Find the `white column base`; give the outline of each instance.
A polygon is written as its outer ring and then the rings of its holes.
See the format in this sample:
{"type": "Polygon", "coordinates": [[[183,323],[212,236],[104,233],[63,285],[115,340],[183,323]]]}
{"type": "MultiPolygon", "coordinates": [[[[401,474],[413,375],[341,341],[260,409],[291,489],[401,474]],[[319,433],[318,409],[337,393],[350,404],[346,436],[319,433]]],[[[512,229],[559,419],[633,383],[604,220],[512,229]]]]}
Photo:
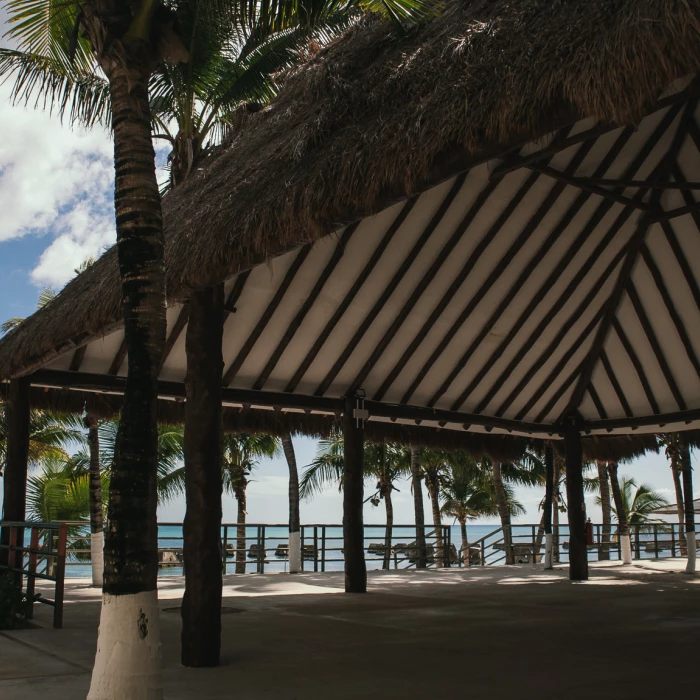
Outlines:
{"type": "Polygon", "coordinates": [[[119,595],[104,594],[102,604],[96,656],[87,700],[163,700],[163,688],[158,599],[156,590],[137,594],[119,595]]]}
{"type": "Polygon", "coordinates": [[[101,588],[103,584],[103,575],[104,563],[103,556],[104,540],[103,531],[91,535],[90,548],[91,552],[92,580],[92,586],[101,588]]]}
{"type": "Polygon", "coordinates": [[[301,541],[300,532],[289,532],[289,545],[288,549],[289,553],[289,573],[297,573],[301,572],[301,541]]]}
{"type": "Polygon", "coordinates": [[[629,534],[625,535],[620,535],[621,554],[622,560],[623,565],[632,565],[632,555],[631,542],[629,534]]]}
{"type": "Polygon", "coordinates": [[[687,552],[687,563],[685,572],[689,574],[694,574],[696,571],[696,551],[697,545],[695,532],[686,532],[687,552]]]}
{"type": "Polygon", "coordinates": [[[549,534],[545,534],[545,545],[544,568],[545,570],[549,570],[553,569],[553,536],[550,532],[549,534]]]}

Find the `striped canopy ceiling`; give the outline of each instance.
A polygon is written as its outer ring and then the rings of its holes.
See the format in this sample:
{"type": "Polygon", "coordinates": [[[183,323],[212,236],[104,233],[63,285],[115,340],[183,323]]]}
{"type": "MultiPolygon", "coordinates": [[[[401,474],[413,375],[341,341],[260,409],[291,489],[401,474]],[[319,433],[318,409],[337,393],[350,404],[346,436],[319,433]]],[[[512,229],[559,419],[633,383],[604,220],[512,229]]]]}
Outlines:
{"type": "MultiPolygon", "coordinates": [[[[226,403],[285,406],[278,393],[289,394],[288,408],[300,408],[290,397],[306,396],[304,407],[328,411],[333,399],[364,391],[371,419],[439,425],[449,429],[551,435],[564,415],[578,410],[586,432],[599,433],[681,429],[700,426],[700,208],[696,203],[700,182],[700,114],[693,99],[669,97],[638,125],[616,128],[584,121],[502,158],[484,162],[423,193],[230,279],[226,284],[227,314],[224,330],[224,385],[236,391],[226,393],[226,403]]],[[[126,373],[123,333],[119,331],[52,362],[35,382],[50,385],[67,370],[109,377],[126,373]]],[[[168,309],[168,346],[159,377],[168,382],[184,382],[187,304],[168,309]]]]}

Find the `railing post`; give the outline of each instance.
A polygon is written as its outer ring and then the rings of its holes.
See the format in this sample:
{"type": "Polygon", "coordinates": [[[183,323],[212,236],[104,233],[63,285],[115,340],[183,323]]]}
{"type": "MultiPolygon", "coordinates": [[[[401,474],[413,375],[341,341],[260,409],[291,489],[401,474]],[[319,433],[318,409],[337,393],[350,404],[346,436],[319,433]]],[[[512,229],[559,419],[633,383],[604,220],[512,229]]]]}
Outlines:
{"type": "Polygon", "coordinates": [[[676,525],[672,524],[671,535],[671,550],[672,558],[675,558],[676,554],[675,553],[675,526],[676,525]]]}
{"type": "Polygon", "coordinates": [[[535,525],[531,525],[532,548],[532,563],[535,567],[537,563],[536,540],[536,536],[535,525]]]}
{"type": "Polygon", "coordinates": [[[224,530],[223,540],[222,555],[222,571],[225,576],[227,572],[227,558],[228,536],[228,527],[225,523],[223,526],[224,530]]]}
{"type": "Polygon", "coordinates": [[[314,555],[314,572],[318,572],[318,532],[316,524],[313,531],[313,538],[314,545],[313,543],[314,555]]]}
{"type": "Polygon", "coordinates": [[[655,558],[657,559],[659,558],[658,539],[658,526],[655,522],[653,525],[654,533],[654,546],[655,558]]]}
{"type": "Polygon", "coordinates": [[[258,552],[257,553],[257,573],[262,574],[264,570],[264,540],[263,538],[264,526],[258,526],[257,531],[258,552]]]}
{"type": "Polygon", "coordinates": [[[301,545],[300,543],[301,549],[301,571],[304,572],[304,562],[305,556],[304,558],[305,536],[305,527],[302,525],[300,529],[301,531],[301,545]]]}
{"type": "Polygon", "coordinates": [[[326,550],[326,526],[322,524],[322,541],[321,564],[321,568],[322,572],[325,572],[326,550]]]}
{"type": "Polygon", "coordinates": [[[39,535],[38,528],[32,527],[31,529],[30,546],[29,563],[27,577],[26,595],[28,604],[27,609],[27,619],[33,619],[33,610],[35,591],[36,574],[39,544],[39,535]]]}
{"type": "Polygon", "coordinates": [[[640,527],[638,524],[635,529],[635,546],[636,558],[639,559],[641,558],[640,553],[640,527]]]}
{"type": "Polygon", "coordinates": [[[22,567],[17,565],[18,552],[16,550],[18,544],[19,528],[14,525],[10,525],[8,560],[8,571],[10,575],[21,588],[23,584],[22,572],[15,571],[22,567]]]}
{"type": "Polygon", "coordinates": [[[67,525],[63,523],[59,525],[56,573],[54,618],[53,627],[57,629],[62,628],[65,579],[66,545],[67,537],[67,525]]]}

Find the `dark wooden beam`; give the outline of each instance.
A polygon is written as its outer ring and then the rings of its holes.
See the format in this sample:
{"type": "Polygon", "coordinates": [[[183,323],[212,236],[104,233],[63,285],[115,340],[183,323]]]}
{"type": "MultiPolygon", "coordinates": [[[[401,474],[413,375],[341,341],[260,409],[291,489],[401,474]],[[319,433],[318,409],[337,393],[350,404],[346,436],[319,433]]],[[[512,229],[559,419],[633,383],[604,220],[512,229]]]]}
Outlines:
{"type": "MultiPolygon", "coordinates": [[[[459,408],[476,389],[513,341],[522,327],[543,301],[594,231],[613,204],[603,201],[598,207],[577,237],[539,288],[506,336],[493,351],[461,395],[453,408],[459,408]]],[[[598,245],[595,252],[581,265],[565,291],[549,310],[539,325],[544,331],[560,308],[576,289],[613,236],[609,233],[605,238],[605,246],[598,245]]],[[[566,229],[591,196],[589,193],[581,193],[558,222],[550,237],[558,238],[566,229]]],[[[605,173],[635,131],[632,127],[627,127],[621,132],[612,148],[608,152],[595,171],[605,173]]],[[[475,412],[480,413],[484,411],[505,380],[503,373],[479,403],[475,412]]],[[[525,352],[533,337],[539,337],[540,333],[534,333],[521,349],[525,352]]],[[[542,254],[537,255],[534,263],[541,262],[542,254]]]]}
{"type": "Polygon", "coordinates": [[[680,410],[686,410],[687,406],[659,342],[653,329],[633,283],[630,282],[626,290],[633,307],[647,338],[668,385],[680,410]]]}
{"type": "Polygon", "coordinates": [[[385,252],[387,247],[403,224],[418,200],[417,196],[408,199],[397,216],[388,229],[367,263],[344,298],[304,359],[285,389],[288,393],[294,391],[349,306],[355,298],[385,252]]]}
{"type": "MultiPolygon", "coordinates": [[[[477,414],[483,411],[510,377],[531,349],[536,340],[542,336],[554,321],[556,317],[594,268],[596,262],[600,260],[632,213],[632,209],[625,209],[618,216],[615,222],[585,261],[579,267],[564,291],[530,334],[526,340],[521,343],[518,351],[492,385],[476,409],[477,414]]],[[[610,264],[589,291],[586,298],[590,303],[596,295],[600,287],[614,270],[615,265],[610,264]]],[[[608,212],[612,205],[608,202],[603,202],[582,232],[584,235],[589,228],[594,228],[602,217],[608,212]]],[[[497,410],[496,415],[502,415],[516,396],[512,395],[497,410]]],[[[569,330],[579,317],[573,314],[560,330],[569,330]]],[[[500,346],[493,355],[498,358],[505,350],[505,340],[510,343],[514,339],[509,336],[503,341],[504,348],[500,346]]],[[[587,308],[581,305],[577,308],[582,312],[587,308]]],[[[621,258],[621,253],[615,259],[617,264],[621,258]]],[[[555,350],[551,344],[548,349],[555,350]]],[[[488,365],[484,368],[488,371],[488,365]]],[[[522,390],[524,385],[518,388],[522,390]]]]}
{"type": "Polygon", "coordinates": [[[81,366],[85,356],[87,348],[87,345],[83,345],[77,349],[74,353],[70,363],[69,370],[72,371],[78,371],[81,366]]]}
{"type": "Polygon", "coordinates": [[[585,360],[583,361],[573,371],[569,376],[559,387],[556,392],[552,395],[547,403],[535,418],[536,423],[537,422],[543,421],[551,412],[567,391],[575,381],[577,377],[581,374],[585,360]]]}
{"type": "MultiPolygon", "coordinates": [[[[30,437],[30,381],[28,377],[10,380],[6,412],[6,449],[3,476],[3,497],[2,520],[21,522],[26,521],[26,492],[30,437]]],[[[4,527],[0,536],[3,546],[10,543],[10,529],[4,527]]],[[[8,566],[8,550],[3,548],[0,552],[0,565],[8,566]]]]}
{"type": "Polygon", "coordinates": [[[440,422],[444,425],[450,423],[465,426],[478,425],[486,428],[506,430],[510,432],[555,434],[559,431],[555,426],[548,424],[517,421],[491,416],[478,415],[448,410],[402,404],[393,404],[368,400],[364,403],[371,417],[381,417],[411,420],[440,422]]]}
{"type": "Polygon", "coordinates": [[[632,417],[633,413],[622,388],[614,372],[606,352],[604,348],[600,351],[600,360],[603,368],[611,384],[624,412],[627,417],[632,417]]]}
{"type": "MultiPolygon", "coordinates": [[[[535,255],[531,257],[528,263],[515,280],[504,297],[475,337],[438,390],[431,398],[428,405],[434,406],[455,381],[457,377],[466,366],[476,350],[483,344],[484,340],[518,294],[552,247],[564,232],[566,226],[555,226],[535,255]]],[[[519,237],[530,238],[550,211],[565,188],[564,184],[556,183],[524,226],[519,237]]],[[[567,167],[567,172],[574,172],[584,160],[594,143],[590,142],[583,145],[577,152],[567,167]]],[[[451,410],[459,410],[470,394],[467,388],[452,405],[451,410]]]]}
{"type": "Polygon", "coordinates": [[[284,351],[291,341],[318,297],[343,255],[347,245],[359,224],[347,226],[340,238],[329,261],[323,270],[312,290],[288,327],[284,335],[276,347],[253,387],[257,390],[261,390],[277,364],[284,351]]]}
{"type": "Polygon", "coordinates": [[[418,256],[434,233],[442,219],[461,190],[467,175],[464,173],[456,178],[452,186],[437,211],[396,272],[370,311],[364,319],[346,346],[314,393],[320,397],[326,392],[333,380],[344,366],[369,328],[386,304],[391,296],[416,260],[418,256]]]}
{"type": "Polygon", "coordinates": [[[313,245],[309,243],[301,247],[294,259],[272,299],[259,319],[258,322],[233,361],[223,376],[223,385],[226,387],[230,385],[270,321],[299,270],[311,251],[313,245]]]}
{"type": "MultiPolygon", "coordinates": [[[[556,335],[544,351],[538,356],[525,374],[496,411],[496,415],[502,416],[520,395],[527,385],[560,347],[567,335],[586,312],[600,292],[605,283],[620,262],[624,254],[624,247],[608,265],[589,290],[586,296],[564,323],[560,325],[556,335]]],[[[567,362],[601,319],[604,311],[604,306],[602,306],[578,338],[569,347],[562,359],[567,362]]],[[[527,412],[532,407],[539,391],[544,391],[559,374],[550,374],[547,380],[541,385],[539,390],[532,394],[530,401],[526,404],[527,412]]],[[[515,369],[532,347],[532,344],[521,347],[522,356],[510,371],[515,369]]],[[[520,416],[524,415],[521,411],[520,416]]],[[[560,373],[563,367],[559,369],[560,373]]]]}
{"type": "Polygon", "coordinates": [[[675,181],[643,180],[630,180],[623,178],[618,179],[604,178],[598,178],[594,177],[577,178],[578,180],[605,187],[611,187],[619,189],[634,188],[651,189],[674,190],[686,189],[689,190],[700,190],[700,183],[694,182],[680,183],[675,181]]]}
{"type": "Polygon", "coordinates": [[[625,290],[637,260],[640,248],[649,229],[649,222],[643,219],[638,223],[635,231],[625,247],[625,257],[613,290],[605,306],[604,314],[586,361],[565,413],[578,408],[591,378],[594,369],[611,328],[625,290]]]}
{"type": "Polygon", "coordinates": [[[441,267],[452,253],[485,203],[497,187],[497,183],[488,182],[482,189],[467,213],[448,240],[414,289],[409,298],[395,317],[391,324],[350,386],[348,392],[353,395],[362,384],[385,350],[422,296],[427,287],[439,276],[441,267]]]}
{"type": "Polygon", "coordinates": [[[658,211],[648,215],[650,223],[666,221],[690,214],[696,214],[700,213],[700,203],[695,203],[670,210],[658,211]]]}
{"type": "MultiPolygon", "coordinates": [[[[667,240],[674,254],[676,261],[680,268],[693,297],[697,310],[700,311],[700,288],[689,263],[671,226],[668,222],[663,222],[661,225],[667,240]]],[[[700,230],[700,225],[697,229],[700,230]]]]}
{"type": "MultiPolygon", "coordinates": [[[[222,399],[224,404],[237,404],[279,409],[300,409],[331,413],[342,412],[343,404],[342,399],[327,398],[304,395],[228,388],[223,387],[222,399]]],[[[40,370],[29,376],[33,386],[40,386],[122,394],[126,385],[126,377],[78,372],[74,373],[60,370],[40,370]]],[[[186,395],[184,383],[160,380],[158,384],[158,395],[162,398],[185,399],[186,395]]]]}
{"type": "MultiPolygon", "coordinates": [[[[517,203],[512,201],[506,210],[499,217],[477,244],[462,269],[443,296],[419,332],[415,336],[396,364],[389,373],[379,389],[374,395],[374,400],[381,400],[425,338],[429,336],[429,332],[452,300],[464,282],[475,267],[483,254],[501,229],[503,224],[513,211],[517,203]]],[[[516,194],[517,202],[521,201],[531,185],[526,183],[527,188],[524,192],[516,194]]],[[[416,387],[423,377],[420,373],[414,383],[416,387]]],[[[444,338],[440,346],[445,348],[449,341],[444,338]]],[[[405,394],[404,398],[411,395],[415,389],[409,394],[405,394]]]]}
{"type": "Polygon", "coordinates": [[[635,369],[648,401],[651,409],[654,414],[658,414],[660,411],[658,403],[655,397],[641,362],[635,350],[617,318],[613,320],[613,328],[624,348],[635,369]]]}
{"type": "MultiPolygon", "coordinates": [[[[525,243],[527,237],[521,234],[501,259],[496,267],[477,292],[473,295],[460,315],[452,325],[428,360],[421,368],[410,386],[401,399],[401,403],[408,403],[410,399],[424,378],[442,354],[447,346],[458,331],[495,282],[495,278],[499,277],[525,243]]],[[[492,238],[501,229],[534,184],[539,175],[532,172],[521,186],[516,194],[508,203],[491,228],[486,234],[485,238],[492,238]]]]}
{"type": "Polygon", "coordinates": [[[237,309],[236,305],[244,289],[246,283],[253,269],[249,269],[242,272],[238,275],[228,296],[224,304],[224,308],[223,323],[225,323],[231,313],[236,313],[237,309]]]}
{"type": "Polygon", "coordinates": [[[127,349],[126,338],[124,337],[116,353],[108,370],[108,374],[115,376],[117,375],[126,357],[127,353],[127,349]]]}
{"type": "Polygon", "coordinates": [[[355,417],[356,400],[352,397],[347,397],[344,403],[343,426],[343,457],[344,461],[343,480],[343,524],[345,572],[345,593],[365,593],[367,589],[367,576],[364,549],[363,496],[364,474],[364,437],[363,422],[355,417]]]}
{"type": "Polygon", "coordinates": [[[642,248],[642,257],[654,280],[655,285],[663,301],[669,316],[672,321],[685,350],[687,356],[693,366],[698,377],[700,377],[700,363],[694,349],[684,323],[679,314],[669,292],[659,268],[646,243],[642,248]]]}
{"type": "MultiPolygon", "coordinates": [[[[492,171],[491,178],[501,178],[508,173],[519,168],[535,163],[573,146],[586,141],[596,139],[623,126],[603,123],[581,132],[570,136],[562,140],[555,140],[543,148],[524,156],[517,155],[508,157],[497,167],[492,171]]],[[[685,89],[662,99],[657,102],[648,116],[668,107],[678,111],[685,102],[698,96],[699,88],[698,81],[694,81],[685,89]]]]}
{"type": "Polygon", "coordinates": [[[646,427],[656,427],[663,428],[670,425],[682,423],[689,424],[695,421],[700,421],[700,409],[690,409],[690,410],[639,417],[612,419],[593,421],[586,421],[583,428],[586,432],[602,430],[610,432],[614,430],[626,429],[633,430],[646,427]]]}
{"type": "Polygon", "coordinates": [[[592,400],[601,419],[607,419],[608,417],[607,413],[592,380],[590,384],[587,389],[587,390],[592,400]]]}
{"type": "Polygon", "coordinates": [[[179,313],[175,323],[168,336],[164,345],[161,360],[158,371],[159,374],[174,346],[188,322],[190,305],[189,302],[185,302],[182,307],[179,313]]]}
{"type": "Polygon", "coordinates": [[[181,608],[181,662],[186,667],[210,667],[219,665],[221,644],[222,569],[221,565],[222,475],[220,467],[222,431],[222,391],[221,376],[223,369],[222,342],[224,303],[223,284],[214,288],[192,293],[189,300],[186,345],[187,362],[184,447],[186,511],[183,526],[183,553],[185,562],[185,590],[181,608]]]}
{"type": "Polygon", "coordinates": [[[654,215],[658,213],[656,209],[645,203],[603,188],[582,178],[577,178],[572,176],[565,172],[559,171],[551,167],[539,164],[530,164],[529,168],[537,171],[561,182],[578,188],[582,190],[620,204],[637,209],[646,213],[648,212],[654,215]]]}
{"type": "Polygon", "coordinates": [[[576,414],[570,414],[564,420],[563,428],[566,457],[566,472],[567,512],[569,524],[569,578],[575,581],[588,580],[588,572],[586,526],[586,518],[583,473],[583,457],[582,442],[580,432],[580,417],[576,414]]]}

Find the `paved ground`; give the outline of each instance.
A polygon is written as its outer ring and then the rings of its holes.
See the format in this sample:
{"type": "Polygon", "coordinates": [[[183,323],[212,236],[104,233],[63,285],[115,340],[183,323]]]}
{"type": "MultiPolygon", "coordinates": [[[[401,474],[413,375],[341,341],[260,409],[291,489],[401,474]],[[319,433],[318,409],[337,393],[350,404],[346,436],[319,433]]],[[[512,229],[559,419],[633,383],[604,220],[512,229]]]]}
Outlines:
{"type": "MultiPolygon", "coordinates": [[[[552,699],[641,700],[697,691],[697,656],[700,640],[700,578],[679,573],[681,562],[669,560],[636,566],[595,565],[589,583],[571,584],[564,568],[547,573],[528,566],[442,571],[370,573],[368,595],[344,595],[341,574],[275,574],[226,577],[224,606],[223,663],[218,669],[187,670],[179,665],[179,606],[182,578],[162,581],[161,592],[166,699],[309,700],[468,698],[534,700],[552,699]]],[[[0,634],[0,699],[5,700],[72,700],[86,697],[99,617],[99,593],[81,583],[69,584],[63,631],[50,628],[51,609],[37,605],[36,628],[0,634]]]]}

